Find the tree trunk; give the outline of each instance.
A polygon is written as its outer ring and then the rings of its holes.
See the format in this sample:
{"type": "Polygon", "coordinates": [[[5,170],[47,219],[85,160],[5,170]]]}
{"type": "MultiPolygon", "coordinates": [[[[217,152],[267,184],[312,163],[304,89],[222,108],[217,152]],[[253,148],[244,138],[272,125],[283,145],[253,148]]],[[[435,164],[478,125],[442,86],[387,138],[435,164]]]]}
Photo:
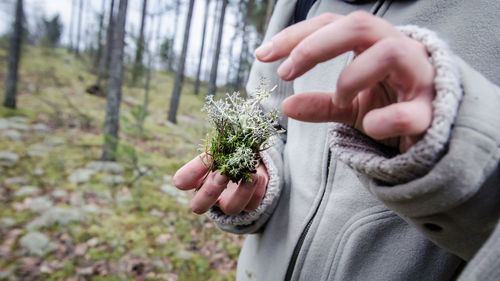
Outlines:
{"type": "Polygon", "coordinates": [[[143,69],[143,64],[142,64],[144,45],[145,44],[144,39],[144,35],[145,23],[147,8],[147,0],[143,0],[142,14],[141,18],[141,22],[139,34],[137,42],[136,54],[135,55],[135,60],[132,73],[132,82],[134,85],[137,81],[137,80],[142,73],[143,69]]]}
{"type": "Polygon", "coordinates": [[[103,54],[101,57],[99,64],[98,77],[96,82],[96,86],[100,89],[101,85],[101,82],[109,72],[110,58],[112,48],[113,44],[113,38],[114,16],[114,1],[116,0],[111,0],[108,23],[106,38],[106,43],[104,47],[103,54]]]}
{"type": "MultiPolygon", "coordinates": [[[[209,45],[208,51],[207,55],[212,57],[207,57],[207,65],[212,65],[213,56],[215,52],[215,50],[217,42],[217,35],[218,25],[217,25],[220,14],[221,0],[215,0],[215,8],[213,11],[213,20],[211,26],[209,45]]],[[[206,80],[210,79],[211,72],[211,68],[210,68],[208,69],[207,69],[205,74],[206,80]]]]}
{"type": "Polygon", "coordinates": [[[201,68],[202,65],[204,48],[205,44],[206,30],[208,18],[208,14],[210,2],[210,0],[206,0],[203,28],[202,36],[201,47],[198,65],[194,90],[195,95],[198,95],[199,91],[200,80],[201,68]]]}
{"type": "Polygon", "coordinates": [[[105,125],[103,131],[105,135],[105,141],[103,145],[102,160],[112,161],[116,159],[116,152],[118,140],[119,122],[119,114],[121,98],[121,90],[123,75],[123,65],[124,43],[126,15],[128,0],[120,0],[119,7],[113,39],[113,48],[111,54],[111,63],[109,87],[107,98],[107,107],[105,125]]]}
{"type": "Polygon", "coordinates": [[[79,54],[80,41],[81,33],[82,15],[83,11],[83,0],[80,0],[79,5],[78,25],[77,30],[77,39],[75,48],[75,52],[78,56],[79,54]]]}
{"type": "Polygon", "coordinates": [[[76,0],[72,0],[71,13],[70,23],[69,34],[69,48],[70,52],[72,52],[74,48],[74,44],[73,40],[74,38],[73,33],[74,27],[74,23],[76,0]]]}
{"type": "Polygon", "coordinates": [[[214,58],[212,62],[212,66],[210,78],[210,87],[208,93],[208,95],[215,95],[216,91],[216,87],[217,73],[221,46],[223,33],[224,22],[225,16],[225,12],[228,2],[228,0],[223,0],[222,4],[222,8],[220,16],[217,43],[216,52],[215,50],[214,58]]]}
{"type": "Polygon", "coordinates": [[[23,34],[22,22],[23,18],[23,0],[17,0],[16,8],[15,13],[15,18],[11,40],[9,52],[9,56],[8,73],[6,84],[6,91],[5,95],[4,106],[9,108],[16,109],[16,94],[17,90],[18,70],[19,63],[20,59],[22,38],[23,34]]]}
{"type": "Polygon", "coordinates": [[[172,39],[172,43],[169,51],[168,62],[168,70],[172,71],[173,69],[173,63],[175,59],[175,45],[178,27],[179,14],[180,8],[180,0],[176,0],[175,2],[175,6],[174,25],[174,31],[172,39]]]}
{"type": "Polygon", "coordinates": [[[246,64],[245,62],[247,58],[248,54],[248,42],[247,40],[248,36],[246,32],[246,29],[250,20],[251,15],[254,2],[254,0],[248,0],[246,10],[246,14],[244,22],[242,29],[242,49],[240,53],[240,56],[238,65],[238,69],[236,77],[235,88],[240,89],[242,85],[244,78],[244,69],[243,69],[246,64]]]}
{"type": "Polygon", "coordinates": [[[184,70],[187,52],[189,37],[191,21],[193,12],[194,4],[194,0],[190,0],[189,4],[188,13],[185,26],[183,42],[182,51],[178,66],[174,83],[173,92],[171,98],[170,104],[170,108],[168,114],[168,120],[173,123],[176,123],[176,118],[180,97],[184,75],[184,70]]]}
{"type": "Polygon", "coordinates": [[[102,56],[104,45],[103,47],[102,39],[102,35],[104,27],[103,28],[104,23],[105,11],[105,0],[101,0],[102,2],[101,12],[99,15],[99,23],[98,36],[97,49],[97,53],[95,57],[94,65],[94,69],[98,71],[99,71],[99,64],[102,56]]]}

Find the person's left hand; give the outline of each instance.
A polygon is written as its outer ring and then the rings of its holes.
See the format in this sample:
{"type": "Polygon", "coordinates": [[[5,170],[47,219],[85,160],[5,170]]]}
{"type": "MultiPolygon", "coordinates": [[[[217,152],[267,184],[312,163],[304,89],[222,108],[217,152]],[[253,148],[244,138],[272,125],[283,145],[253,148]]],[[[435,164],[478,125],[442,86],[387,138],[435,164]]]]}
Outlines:
{"type": "Polygon", "coordinates": [[[404,35],[388,22],[365,12],[358,11],[345,16],[334,14],[325,14],[293,25],[280,32],[256,50],[256,58],[264,62],[271,62],[289,56],[278,68],[278,73],[281,78],[288,81],[296,79],[319,63],[329,60],[349,51],[354,51],[356,57],[342,72],[338,79],[336,92],[332,93],[311,92],[294,95],[286,99],[282,104],[284,113],[294,119],[311,122],[339,122],[352,126],[384,144],[398,148],[403,152],[423,137],[432,120],[432,101],[435,95],[434,86],[435,68],[430,62],[428,53],[423,44],[404,35]]]}

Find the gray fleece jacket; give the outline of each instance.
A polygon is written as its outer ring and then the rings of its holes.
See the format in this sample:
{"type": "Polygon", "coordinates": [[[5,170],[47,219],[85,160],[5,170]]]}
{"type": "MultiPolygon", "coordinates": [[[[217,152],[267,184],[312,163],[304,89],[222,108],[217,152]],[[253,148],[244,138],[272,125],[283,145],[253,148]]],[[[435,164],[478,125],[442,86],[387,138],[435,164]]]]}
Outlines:
{"type": "MultiPolygon", "coordinates": [[[[437,70],[433,122],[423,139],[404,154],[395,153],[380,145],[350,127],[332,123],[311,124],[282,117],[280,124],[288,130],[286,136],[275,139],[275,145],[261,156],[271,176],[262,205],[255,211],[228,217],[215,208],[208,214],[221,229],[236,233],[249,233],[240,255],[237,276],[238,280],[456,280],[467,262],[473,259],[463,272],[461,280],[500,280],[499,257],[500,229],[485,243],[500,219],[500,88],[500,20],[500,2],[495,0],[342,1],[338,0],[317,0],[309,12],[308,18],[327,12],[346,14],[356,10],[366,10],[400,27],[400,31],[425,45],[437,70]]],[[[262,106],[268,109],[278,107],[283,99],[295,93],[314,91],[335,92],[338,74],[352,59],[352,55],[348,53],[317,66],[290,84],[282,81],[275,75],[279,63],[254,63],[248,85],[249,92],[258,85],[260,77],[269,78],[280,90],[262,106]]],[[[296,4],[294,0],[279,0],[276,5],[265,40],[290,24],[296,4]]]]}

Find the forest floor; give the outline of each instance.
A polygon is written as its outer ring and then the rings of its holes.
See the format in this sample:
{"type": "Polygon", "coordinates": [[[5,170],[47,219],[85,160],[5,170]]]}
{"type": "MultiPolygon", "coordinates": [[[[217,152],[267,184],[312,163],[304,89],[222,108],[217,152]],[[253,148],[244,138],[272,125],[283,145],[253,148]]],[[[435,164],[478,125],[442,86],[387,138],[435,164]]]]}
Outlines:
{"type": "MultiPolygon", "coordinates": [[[[178,125],[166,122],[168,108],[173,81],[173,73],[154,72],[151,84],[149,108],[150,114],[145,121],[143,130],[136,116],[144,97],[143,85],[132,87],[125,76],[121,109],[120,140],[116,164],[99,162],[104,137],[101,132],[104,123],[106,103],[105,98],[87,94],[84,90],[95,82],[96,76],[90,72],[91,62],[84,58],[77,58],[65,50],[27,47],[23,50],[18,88],[17,111],[0,108],[0,280],[234,280],[236,263],[243,237],[227,234],[219,230],[204,216],[198,216],[191,213],[188,205],[190,194],[177,191],[172,185],[172,176],[179,167],[199,153],[199,145],[208,130],[205,114],[200,111],[204,101],[203,95],[194,96],[192,81],[185,81],[178,114],[178,125]]],[[[7,54],[3,48],[0,52],[0,89],[4,92],[7,64],[7,54]]]]}

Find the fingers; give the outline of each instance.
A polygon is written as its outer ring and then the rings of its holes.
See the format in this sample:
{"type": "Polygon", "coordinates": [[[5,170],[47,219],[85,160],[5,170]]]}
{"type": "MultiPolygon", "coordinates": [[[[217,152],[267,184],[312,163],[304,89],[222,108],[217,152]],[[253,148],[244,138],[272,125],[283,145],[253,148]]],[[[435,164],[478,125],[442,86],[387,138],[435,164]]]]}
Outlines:
{"type": "Polygon", "coordinates": [[[312,68],[318,63],[326,61],[346,52],[351,50],[360,53],[379,40],[386,37],[397,36],[404,36],[389,23],[368,13],[358,11],[338,19],[314,32],[305,38],[291,50],[288,58],[282,63],[278,69],[278,73],[282,79],[287,81],[292,80],[300,76],[312,68]]]}
{"type": "Polygon", "coordinates": [[[206,162],[208,162],[207,159],[208,156],[204,153],[203,153],[193,159],[178,170],[175,174],[173,178],[173,182],[176,187],[182,190],[186,190],[193,189],[199,186],[199,185],[207,173],[208,169],[202,161],[202,158],[206,162]]]}
{"type": "Polygon", "coordinates": [[[277,34],[267,42],[258,48],[255,53],[256,57],[261,61],[266,62],[274,61],[282,58],[288,56],[292,49],[301,41],[309,35],[324,26],[344,16],[330,13],[326,13],[308,20],[300,22],[289,27],[283,30],[277,34]]]}
{"type": "Polygon", "coordinates": [[[389,37],[379,41],[362,53],[357,56],[341,73],[337,83],[337,90],[333,97],[333,103],[338,106],[343,107],[351,105],[353,99],[360,92],[365,89],[372,88],[380,82],[386,80],[391,83],[392,87],[405,95],[399,98],[404,101],[413,98],[413,93],[423,91],[433,87],[434,73],[434,69],[427,58],[428,56],[425,47],[421,44],[415,41],[405,37],[389,37]]]}
{"type": "Polygon", "coordinates": [[[204,213],[210,209],[216,202],[221,194],[227,186],[229,179],[227,176],[224,176],[217,172],[211,173],[207,179],[201,187],[195,194],[190,203],[191,210],[195,213],[200,214],[204,213]]]}
{"type": "Polygon", "coordinates": [[[332,102],[331,94],[318,92],[313,92],[311,93],[307,93],[297,94],[289,97],[283,101],[282,106],[283,112],[288,116],[294,119],[307,122],[330,122],[332,121],[344,123],[349,125],[353,125],[355,118],[355,113],[357,112],[356,103],[349,107],[341,108],[335,106],[332,102]]]}
{"type": "Polygon", "coordinates": [[[260,165],[257,169],[258,180],[256,184],[255,190],[250,200],[244,210],[247,211],[253,211],[257,209],[260,205],[261,204],[267,189],[267,187],[269,180],[269,176],[266,168],[265,165],[260,165]]]}
{"type": "Polygon", "coordinates": [[[432,120],[432,106],[430,101],[426,101],[422,98],[408,102],[395,103],[381,108],[372,110],[366,114],[363,120],[363,128],[366,134],[375,139],[381,140],[392,137],[401,136],[416,136],[424,133],[430,125],[432,120]]]}

